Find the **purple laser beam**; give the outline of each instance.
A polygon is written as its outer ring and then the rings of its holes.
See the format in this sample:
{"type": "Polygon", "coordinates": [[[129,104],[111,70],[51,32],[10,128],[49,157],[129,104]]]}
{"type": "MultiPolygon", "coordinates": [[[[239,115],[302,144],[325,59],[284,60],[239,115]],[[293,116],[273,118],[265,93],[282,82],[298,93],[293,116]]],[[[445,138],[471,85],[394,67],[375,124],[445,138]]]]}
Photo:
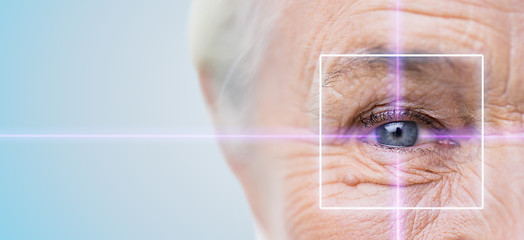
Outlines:
{"type": "MultiPolygon", "coordinates": [[[[400,224],[401,213],[399,208],[401,204],[400,203],[400,181],[399,177],[400,171],[400,157],[398,153],[396,155],[397,159],[396,176],[396,202],[397,206],[396,213],[396,240],[400,240],[401,233],[400,224]]],[[[400,109],[400,73],[399,60],[399,56],[397,54],[396,58],[396,109],[398,113],[400,109]]],[[[396,9],[395,13],[396,23],[396,54],[400,53],[400,24],[399,15],[400,5],[399,0],[396,0],[396,9]]]]}
{"type": "MultiPolygon", "coordinates": [[[[51,139],[56,138],[78,138],[105,139],[103,138],[114,139],[156,139],[154,138],[163,139],[214,139],[212,138],[221,139],[310,139],[318,139],[319,134],[0,134],[0,138],[47,138],[51,139]]],[[[468,139],[481,138],[483,135],[458,135],[449,134],[445,135],[420,135],[419,138],[424,139],[468,139]]],[[[377,137],[377,135],[368,134],[364,135],[323,134],[321,138],[330,139],[359,139],[364,138],[377,137]]],[[[516,133],[518,134],[495,135],[484,135],[485,139],[524,139],[524,133],[516,133]]]]}

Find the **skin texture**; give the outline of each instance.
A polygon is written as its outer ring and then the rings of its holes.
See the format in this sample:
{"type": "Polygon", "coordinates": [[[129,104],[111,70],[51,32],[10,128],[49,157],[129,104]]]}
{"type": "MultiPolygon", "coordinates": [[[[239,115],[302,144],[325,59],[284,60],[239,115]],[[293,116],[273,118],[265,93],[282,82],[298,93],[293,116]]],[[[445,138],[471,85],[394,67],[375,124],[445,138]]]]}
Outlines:
{"type": "MultiPolygon", "coordinates": [[[[230,165],[242,183],[263,237],[267,239],[398,239],[471,239],[524,239],[524,138],[511,138],[506,136],[524,132],[524,8],[523,1],[445,1],[401,1],[398,13],[395,1],[288,1],[285,5],[259,70],[248,128],[271,134],[318,134],[318,75],[322,73],[332,77],[323,86],[323,131],[336,133],[349,128],[353,133],[366,134],[376,126],[365,126],[360,119],[396,105],[395,61],[361,65],[327,58],[323,69],[319,69],[318,56],[322,53],[396,52],[397,34],[400,53],[477,53],[485,55],[485,135],[485,169],[485,207],[481,210],[334,210],[319,208],[319,188],[318,139],[282,139],[238,141],[223,140],[221,144],[230,165]],[[400,21],[398,32],[395,23],[397,13],[400,21]]],[[[480,141],[477,137],[443,142],[433,139],[405,150],[391,149],[357,139],[345,140],[325,140],[323,146],[322,206],[350,206],[469,207],[481,205],[481,184],[480,141]],[[396,201],[397,188],[401,191],[401,202],[396,201]]],[[[457,133],[479,135],[480,107],[479,63],[474,58],[457,63],[452,67],[443,63],[432,66],[424,65],[418,70],[403,60],[400,95],[401,105],[431,117],[457,133]]],[[[218,127],[228,124],[224,117],[216,117],[218,127]]],[[[222,113],[213,109],[215,116],[222,113]]]]}

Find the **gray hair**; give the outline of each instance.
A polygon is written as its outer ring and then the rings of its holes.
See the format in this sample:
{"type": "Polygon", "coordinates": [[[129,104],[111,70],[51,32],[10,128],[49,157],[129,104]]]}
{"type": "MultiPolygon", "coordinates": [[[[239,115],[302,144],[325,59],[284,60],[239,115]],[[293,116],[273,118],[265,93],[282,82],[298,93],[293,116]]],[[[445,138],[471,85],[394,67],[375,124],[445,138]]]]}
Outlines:
{"type": "Polygon", "coordinates": [[[192,9],[190,29],[190,40],[193,62],[195,66],[209,77],[211,87],[215,92],[216,97],[214,104],[220,107],[229,106],[230,110],[237,114],[245,110],[248,99],[243,95],[249,95],[257,78],[258,68],[269,43],[269,38],[272,27],[279,15],[274,1],[265,0],[195,0],[192,9]]]}

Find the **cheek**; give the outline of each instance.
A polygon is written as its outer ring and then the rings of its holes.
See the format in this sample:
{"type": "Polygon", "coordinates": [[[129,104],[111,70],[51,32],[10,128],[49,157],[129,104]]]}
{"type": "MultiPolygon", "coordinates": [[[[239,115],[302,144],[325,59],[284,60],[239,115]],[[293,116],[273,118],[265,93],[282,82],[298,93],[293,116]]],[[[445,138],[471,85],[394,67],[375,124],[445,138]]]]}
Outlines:
{"type": "MultiPolygon", "coordinates": [[[[272,143],[259,146],[254,153],[259,161],[264,162],[263,168],[253,169],[254,173],[264,171],[264,182],[257,184],[271,190],[258,195],[258,204],[254,210],[264,216],[263,226],[271,232],[270,236],[274,238],[293,239],[394,239],[398,226],[403,235],[408,239],[423,239],[428,236],[445,236],[441,239],[476,239],[481,238],[486,226],[486,219],[482,211],[458,210],[386,210],[336,210],[319,208],[319,177],[318,146],[314,143],[295,143],[283,142],[276,144],[272,143]],[[401,222],[397,226],[397,215],[401,222]]],[[[325,146],[324,150],[323,179],[323,205],[344,206],[381,206],[394,206],[395,192],[396,187],[383,183],[395,178],[394,172],[386,167],[387,153],[383,153],[380,161],[371,160],[369,150],[364,147],[345,148],[325,146]]],[[[473,166],[456,164],[462,168],[452,167],[458,172],[446,174],[425,183],[416,183],[403,187],[404,204],[419,206],[438,204],[462,204],[476,202],[472,196],[470,182],[480,182],[479,175],[473,166]]],[[[414,158],[405,160],[414,164],[414,158]]],[[[262,190],[255,187],[254,192],[262,190]]],[[[416,166],[409,167],[416,171],[416,166]]]]}
{"type": "Polygon", "coordinates": [[[487,220],[497,234],[506,237],[501,239],[518,239],[524,236],[524,206],[523,202],[524,196],[524,144],[519,142],[521,140],[504,140],[500,139],[494,140],[486,139],[485,162],[485,207],[484,212],[487,220]]]}
{"type": "MultiPolygon", "coordinates": [[[[319,209],[319,176],[318,145],[312,144],[310,145],[289,145],[281,146],[282,150],[277,158],[279,168],[284,169],[284,173],[281,177],[280,181],[282,185],[281,199],[283,210],[281,217],[284,220],[283,231],[285,235],[284,239],[373,239],[389,239],[394,237],[394,212],[390,211],[369,211],[357,212],[334,210],[319,209]]],[[[277,152],[277,148],[273,147],[271,152],[277,152]]]]}

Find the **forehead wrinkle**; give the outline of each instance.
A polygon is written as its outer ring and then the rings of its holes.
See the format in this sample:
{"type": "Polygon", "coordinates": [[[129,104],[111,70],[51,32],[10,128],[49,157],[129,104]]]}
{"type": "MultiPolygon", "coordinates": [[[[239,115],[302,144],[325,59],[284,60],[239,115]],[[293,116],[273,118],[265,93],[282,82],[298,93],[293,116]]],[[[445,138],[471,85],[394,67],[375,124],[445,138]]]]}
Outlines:
{"type": "MultiPolygon", "coordinates": [[[[328,70],[323,79],[323,86],[327,86],[338,79],[342,76],[351,73],[357,73],[354,71],[360,67],[373,68],[377,69],[377,68],[386,66],[387,62],[387,58],[383,57],[324,57],[327,58],[332,58],[332,60],[326,64],[328,70]]],[[[376,44],[376,45],[369,47],[357,49],[350,54],[375,54],[394,53],[389,48],[382,44],[376,44]]]]}
{"type": "Polygon", "coordinates": [[[323,79],[323,87],[329,86],[332,83],[339,80],[346,79],[342,77],[346,76],[356,81],[365,77],[370,78],[374,78],[379,79],[381,75],[385,75],[386,70],[391,64],[391,59],[386,58],[382,57],[336,57],[337,59],[332,62],[328,67],[329,71],[328,71],[323,79]]]}

